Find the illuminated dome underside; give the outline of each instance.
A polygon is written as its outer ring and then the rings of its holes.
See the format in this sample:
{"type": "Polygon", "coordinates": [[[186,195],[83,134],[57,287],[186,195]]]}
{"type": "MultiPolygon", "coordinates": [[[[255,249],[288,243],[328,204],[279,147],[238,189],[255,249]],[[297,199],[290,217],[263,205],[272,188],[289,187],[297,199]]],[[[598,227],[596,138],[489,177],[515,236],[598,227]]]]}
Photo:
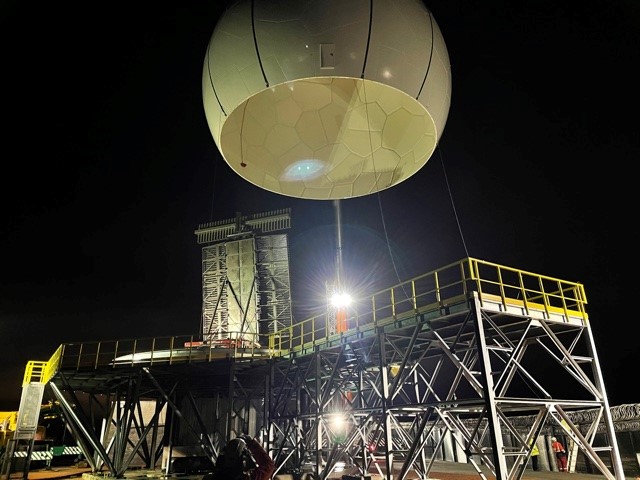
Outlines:
{"type": "Polygon", "coordinates": [[[354,0],[347,9],[341,0],[275,0],[241,0],[221,17],[209,44],[203,71],[203,101],[210,130],[223,158],[235,172],[254,185],[278,194],[307,199],[329,200],[365,196],[391,187],[414,175],[430,158],[442,133],[449,110],[451,83],[448,55],[437,24],[420,0],[388,0],[376,3],[372,11],[370,1],[354,0]]]}
{"type": "Polygon", "coordinates": [[[246,100],[230,114],[222,129],[220,143],[225,158],[233,170],[250,182],[267,190],[298,198],[325,199],[357,197],[385,189],[409,177],[422,167],[433,152],[436,143],[435,130],[431,117],[422,105],[404,93],[379,83],[359,79],[320,77],[289,82],[263,91],[246,100]]]}

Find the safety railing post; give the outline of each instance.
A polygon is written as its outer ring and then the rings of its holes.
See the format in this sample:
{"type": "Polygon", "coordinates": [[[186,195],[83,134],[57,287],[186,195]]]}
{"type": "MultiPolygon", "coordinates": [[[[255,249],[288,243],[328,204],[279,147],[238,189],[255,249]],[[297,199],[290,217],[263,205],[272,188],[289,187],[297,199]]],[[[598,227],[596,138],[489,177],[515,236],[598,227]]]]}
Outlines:
{"type": "Polygon", "coordinates": [[[114,359],[112,363],[114,369],[116,366],[116,360],[118,356],[119,346],[119,342],[117,339],[115,342],[114,355],[114,359]]]}
{"type": "Polygon", "coordinates": [[[99,360],[100,354],[101,344],[102,343],[98,342],[96,350],[96,358],[94,364],[94,369],[98,369],[97,368],[99,365],[99,360]]]}
{"type": "Polygon", "coordinates": [[[411,282],[412,298],[412,306],[415,313],[417,313],[418,308],[417,305],[416,285],[416,283],[413,279],[411,282]]]}
{"type": "Polygon", "coordinates": [[[550,310],[549,308],[550,304],[547,293],[545,291],[544,285],[542,277],[538,276],[538,280],[540,292],[539,292],[542,298],[545,315],[546,319],[550,318],[550,310]]]}
{"type": "Polygon", "coordinates": [[[81,361],[83,349],[83,345],[81,342],[78,354],[78,357],[76,365],[76,369],[79,370],[80,368],[81,361]]]}
{"type": "Polygon", "coordinates": [[[391,304],[392,318],[395,320],[397,318],[396,314],[395,295],[395,291],[393,287],[390,290],[390,300],[391,304]]]}
{"type": "Polygon", "coordinates": [[[154,336],[152,339],[150,357],[150,364],[153,365],[155,349],[156,338],[154,336]]]}
{"type": "Polygon", "coordinates": [[[527,314],[529,311],[529,306],[528,304],[529,300],[526,287],[525,288],[524,282],[524,278],[521,271],[518,271],[519,286],[525,311],[527,314]]]}

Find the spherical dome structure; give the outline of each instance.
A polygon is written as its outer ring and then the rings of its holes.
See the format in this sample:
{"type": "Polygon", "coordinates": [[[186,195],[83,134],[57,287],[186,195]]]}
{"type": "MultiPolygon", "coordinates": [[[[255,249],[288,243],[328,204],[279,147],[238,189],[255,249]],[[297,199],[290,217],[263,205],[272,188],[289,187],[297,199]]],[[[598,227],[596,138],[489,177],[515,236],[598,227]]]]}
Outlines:
{"type": "Polygon", "coordinates": [[[271,192],[304,199],[335,200],[367,195],[392,187],[413,175],[429,160],[440,138],[448,116],[451,94],[451,77],[448,53],[440,30],[433,16],[420,0],[239,0],[227,9],[216,25],[207,49],[203,71],[203,99],[206,118],[217,147],[230,167],[244,179],[271,192]]]}

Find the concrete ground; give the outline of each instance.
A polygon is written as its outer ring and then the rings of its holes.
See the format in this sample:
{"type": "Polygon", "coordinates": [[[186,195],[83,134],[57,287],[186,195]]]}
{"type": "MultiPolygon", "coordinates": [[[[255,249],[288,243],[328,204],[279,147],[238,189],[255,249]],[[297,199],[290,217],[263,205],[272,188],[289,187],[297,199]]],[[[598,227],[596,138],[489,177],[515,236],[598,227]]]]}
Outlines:
{"type": "MultiPolygon", "coordinates": [[[[59,467],[48,470],[36,470],[28,472],[28,480],[53,480],[80,477],[84,480],[105,480],[111,478],[102,473],[93,475],[90,468],[72,467],[59,467]]],[[[481,478],[471,464],[466,464],[440,461],[435,463],[429,478],[435,480],[477,480],[481,478]]],[[[535,472],[528,469],[523,476],[523,480],[595,480],[606,479],[604,475],[556,472],[535,472]]],[[[124,474],[126,479],[135,480],[164,479],[172,477],[166,477],[162,471],[156,470],[132,470],[124,474]]],[[[180,475],[172,476],[177,480],[201,480],[203,475],[180,475]]],[[[12,473],[10,479],[15,480],[22,480],[22,473],[12,473]]],[[[291,476],[277,475],[276,480],[289,480],[291,476]]],[[[484,469],[485,476],[490,480],[495,478],[484,469]]],[[[371,480],[380,480],[380,476],[371,474],[371,480]]],[[[341,475],[337,474],[331,478],[340,479],[341,475]]],[[[417,477],[409,477],[413,480],[417,477]]],[[[640,480],[637,478],[628,480],[640,480]]]]}

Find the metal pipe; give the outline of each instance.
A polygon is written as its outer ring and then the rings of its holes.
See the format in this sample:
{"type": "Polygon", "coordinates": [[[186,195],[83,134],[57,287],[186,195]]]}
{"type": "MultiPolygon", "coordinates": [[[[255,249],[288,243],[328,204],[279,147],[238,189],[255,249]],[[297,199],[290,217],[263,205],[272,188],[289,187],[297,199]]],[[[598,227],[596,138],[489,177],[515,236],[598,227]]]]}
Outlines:
{"type": "Polygon", "coordinates": [[[335,213],[336,225],[336,289],[341,292],[342,288],[342,273],[343,268],[342,255],[342,241],[341,218],[340,200],[338,199],[333,200],[335,213]]]}

